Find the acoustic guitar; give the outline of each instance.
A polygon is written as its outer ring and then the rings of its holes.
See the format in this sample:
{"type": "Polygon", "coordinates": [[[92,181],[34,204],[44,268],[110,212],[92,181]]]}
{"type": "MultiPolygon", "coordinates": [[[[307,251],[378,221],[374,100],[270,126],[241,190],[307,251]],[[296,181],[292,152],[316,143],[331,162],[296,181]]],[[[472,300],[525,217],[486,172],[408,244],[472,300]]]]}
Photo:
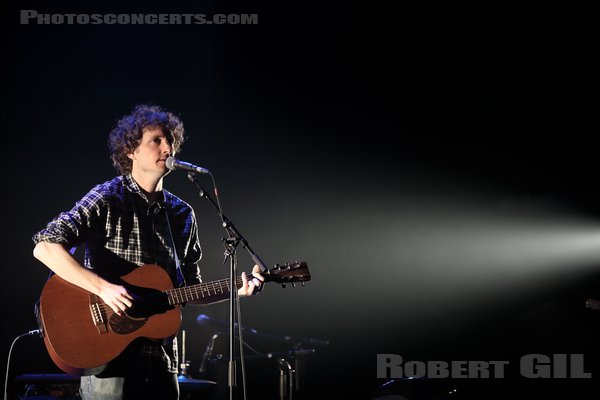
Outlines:
{"type": "MultiPolygon", "coordinates": [[[[141,337],[152,339],[162,339],[175,335],[181,326],[181,305],[186,302],[195,301],[210,303],[226,297],[230,291],[230,280],[226,279],[192,285],[178,288],[174,288],[170,278],[165,270],[158,265],[142,265],[113,283],[124,285],[135,297],[133,304],[122,317],[117,314],[97,296],[55,275],[48,280],[43,288],[40,300],[40,321],[42,326],[44,342],[51,359],[64,372],[74,375],[81,375],[84,369],[92,369],[103,365],[114,359],[134,340],[141,337]]],[[[275,267],[262,273],[266,282],[277,282],[284,286],[288,283],[305,282],[311,279],[307,264],[295,262],[275,267]]],[[[242,279],[240,275],[236,280],[236,289],[242,287],[242,279]]]]}

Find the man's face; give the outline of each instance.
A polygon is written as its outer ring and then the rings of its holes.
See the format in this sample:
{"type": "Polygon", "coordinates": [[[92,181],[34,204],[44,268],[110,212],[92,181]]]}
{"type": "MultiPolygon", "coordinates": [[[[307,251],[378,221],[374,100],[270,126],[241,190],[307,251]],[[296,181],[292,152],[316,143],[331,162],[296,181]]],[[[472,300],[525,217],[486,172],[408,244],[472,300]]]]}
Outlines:
{"type": "Polygon", "coordinates": [[[143,131],[143,135],[138,146],[133,152],[127,155],[132,161],[132,172],[137,173],[147,174],[158,177],[166,176],[170,171],[166,166],[166,159],[171,155],[172,147],[162,129],[159,127],[155,128],[147,128],[143,131]]]}

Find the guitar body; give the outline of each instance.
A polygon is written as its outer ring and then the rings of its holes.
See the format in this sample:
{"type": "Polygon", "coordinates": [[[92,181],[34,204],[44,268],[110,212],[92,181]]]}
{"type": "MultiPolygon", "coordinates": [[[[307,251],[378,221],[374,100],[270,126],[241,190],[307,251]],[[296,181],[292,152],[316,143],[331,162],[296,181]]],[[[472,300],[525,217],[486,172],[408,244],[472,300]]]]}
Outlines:
{"type": "MultiPolygon", "coordinates": [[[[176,334],[181,326],[181,309],[178,305],[152,309],[142,308],[136,315],[118,316],[97,296],[54,275],[48,281],[43,289],[40,301],[40,315],[45,344],[50,356],[57,366],[69,374],[80,375],[83,369],[89,369],[104,365],[116,357],[134,340],[141,337],[153,339],[163,339],[176,334]]],[[[144,265],[122,277],[118,283],[127,287],[129,291],[144,298],[150,298],[173,288],[172,282],[164,269],[155,265],[144,265]]],[[[135,304],[132,311],[136,309],[135,304]]]]}
{"type": "MultiPolygon", "coordinates": [[[[176,335],[181,325],[182,316],[180,304],[196,300],[201,304],[207,304],[221,299],[230,292],[231,281],[227,279],[192,285],[174,289],[170,278],[165,270],[156,265],[143,265],[126,275],[110,281],[123,286],[134,296],[133,306],[128,309],[125,316],[116,315],[99,297],[64,280],[57,275],[53,275],[45,284],[40,299],[40,321],[42,325],[45,345],[51,358],[57,366],[68,374],[81,375],[84,369],[92,369],[102,366],[115,358],[134,340],[141,337],[159,340],[176,335]]],[[[295,262],[277,266],[263,273],[264,282],[270,281],[280,283],[284,286],[288,283],[305,282],[311,279],[307,264],[295,262]]],[[[238,276],[235,283],[236,288],[243,287],[243,278],[238,276]]]]}

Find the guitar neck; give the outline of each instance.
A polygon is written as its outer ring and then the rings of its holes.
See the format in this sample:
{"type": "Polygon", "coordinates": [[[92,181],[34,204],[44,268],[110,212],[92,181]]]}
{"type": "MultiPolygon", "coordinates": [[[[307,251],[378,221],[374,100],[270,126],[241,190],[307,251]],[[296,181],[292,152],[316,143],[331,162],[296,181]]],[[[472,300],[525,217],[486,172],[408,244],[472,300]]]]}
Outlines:
{"type": "MultiPolygon", "coordinates": [[[[164,292],[167,296],[170,305],[175,305],[198,300],[206,300],[207,303],[214,299],[221,299],[230,293],[230,279],[222,279],[215,281],[171,289],[164,292]]],[[[306,262],[300,262],[296,262],[283,265],[277,265],[273,268],[261,273],[264,279],[263,284],[270,281],[282,284],[283,288],[288,282],[293,285],[297,282],[304,284],[305,281],[309,281],[311,278],[306,262]]],[[[242,288],[243,284],[242,276],[238,276],[235,283],[236,289],[242,288]]],[[[252,275],[247,273],[248,279],[252,279],[252,275]]]]}
{"type": "MultiPolygon", "coordinates": [[[[213,298],[220,298],[230,293],[230,279],[223,279],[220,280],[172,289],[166,291],[170,305],[174,305],[197,300],[209,300],[213,298]]],[[[242,276],[238,276],[236,279],[236,290],[243,286],[242,276]]],[[[268,279],[266,274],[265,279],[265,283],[268,279]]],[[[247,275],[250,280],[252,275],[247,275]]]]}

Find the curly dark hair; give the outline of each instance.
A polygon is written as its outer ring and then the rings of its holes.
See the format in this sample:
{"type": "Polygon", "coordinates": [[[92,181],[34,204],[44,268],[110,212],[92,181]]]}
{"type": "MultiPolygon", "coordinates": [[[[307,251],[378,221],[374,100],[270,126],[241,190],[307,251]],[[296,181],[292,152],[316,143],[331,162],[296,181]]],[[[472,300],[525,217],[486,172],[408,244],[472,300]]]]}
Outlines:
{"type": "Polygon", "coordinates": [[[178,117],[158,106],[150,105],[137,105],[132,112],[132,113],[121,118],[117,123],[116,127],[110,132],[109,139],[109,147],[112,161],[114,166],[120,174],[125,175],[131,172],[132,168],[132,160],[126,156],[133,153],[139,144],[145,130],[160,127],[163,131],[172,147],[173,154],[179,151],[180,147],[184,140],[184,129],[183,124],[178,117]]]}

